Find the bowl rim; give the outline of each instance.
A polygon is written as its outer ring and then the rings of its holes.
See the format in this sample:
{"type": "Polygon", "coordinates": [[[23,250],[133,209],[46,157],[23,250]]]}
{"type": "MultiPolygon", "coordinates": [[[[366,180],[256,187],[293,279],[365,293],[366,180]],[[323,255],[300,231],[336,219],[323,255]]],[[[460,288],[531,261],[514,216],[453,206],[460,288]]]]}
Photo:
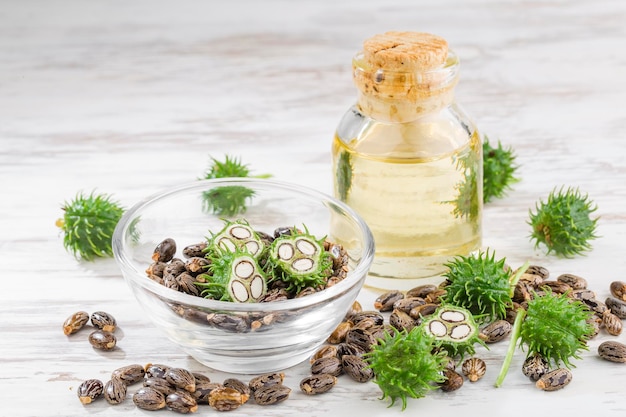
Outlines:
{"type": "Polygon", "coordinates": [[[118,222],[114,231],[112,241],[114,257],[126,281],[131,281],[163,298],[190,306],[214,310],[238,312],[281,311],[297,309],[314,305],[333,299],[347,292],[361,281],[364,282],[374,257],[375,245],[373,234],[363,218],[354,210],[345,203],[327,194],[309,187],[283,181],[245,177],[228,177],[216,179],[203,179],[180,184],[157,191],[140,200],[125,212],[118,222]],[[150,279],[133,266],[122,247],[123,238],[134,219],[139,218],[137,214],[154,202],[177,193],[186,192],[195,189],[201,190],[209,186],[242,185],[246,184],[293,192],[310,199],[319,199],[325,206],[334,205],[346,214],[355,222],[363,237],[364,243],[361,259],[354,269],[349,270],[346,277],[335,285],[318,292],[303,297],[264,303],[239,303],[207,299],[170,289],[150,279]]]}

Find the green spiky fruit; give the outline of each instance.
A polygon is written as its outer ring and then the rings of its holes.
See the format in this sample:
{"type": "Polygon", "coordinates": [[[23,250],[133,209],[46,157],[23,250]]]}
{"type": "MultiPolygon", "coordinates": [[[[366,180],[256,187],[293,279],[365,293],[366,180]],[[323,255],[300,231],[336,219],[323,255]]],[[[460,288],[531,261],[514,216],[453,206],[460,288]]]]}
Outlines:
{"type": "Polygon", "coordinates": [[[268,259],[268,264],[274,275],[272,280],[279,279],[287,285],[287,290],[297,293],[307,287],[316,288],[325,285],[328,278],[332,273],[332,257],[329,252],[324,249],[323,238],[319,240],[304,227],[304,231],[293,228],[292,233],[279,236],[271,243],[268,259]]]}
{"type": "Polygon", "coordinates": [[[401,399],[403,411],[407,405],[407,398],[420,398],[425,396],[428,392],[437,388],[436,384],[445,381],[443,371],[448,361],[445,352],[436,350],[435,338],[431,335],[424,332],[422,326],[418,326],[409,331],[403,330],[392,335],[388,333],[374,345],[371,351],[365,354],[365,358],[374,372],[374,381],[382,391],[382,400],[391,399],[390,407],[394,405],[396,400],[401,399]]]}
{"type": "Polygon", "coordinates": [[[516,277],[512,275],[505,265],[505,259],[495,260],[495,252],[481,252],[467,256],[458,256],[445,265],[448,269],[444,275],[450,283],[446,286],[445,302],[450,304],[468,309],[475,316],[482,319],[505,318],[507,308],[511,307],[513,291],[516,281],[516,277]]]}
{"type": "Polygon", "coordinates": [[[447,304],[443,304],[431,315],[422,324],[425,332],[433,336],[438,344],[446,351],[449,356],[454,358],[459,357],[462,359],[467,355],[475,355],[475,344],[486,347],[486,344],[479,338],[479,328],[470,311],[464,308],[447,304]]]}
{"type": "Polygon", "coordinates": [[[518,168],[515,162],[516,157],[511,147],[504,148],[499,140],[496,148],[491,145],[487,136],[485,135],[483,141],[483,200],[486,204],[496,198],[503,198],[512,187],[510,186],[520,180],[515,175],[518,168]]]}
{"type": "Polygon", "coordinates": [[[63,246],[78,259],[91,261],[98,257],[113,257],[112,242],[112,237],[116,226],[124,212],[123,208],[107,194],[97,194],[93,192],[88,195],[79,192],[73,200],[64,203],[62,207],[64,213],[63,218],[57,219],[56,224],[63,232],[63,246]]]}
{"type": "Polygon", "coordinates": [[[266,252],[267,247],[264,241],[245,219],[239,219],[234,221],[225,220],[225,225],[221,230],[210,237],[206,252],[233,251],[237,249],[244,250],[257,259],[261,259],[266,252]]]}
{"type": "Polygon", "coordinates": [[[598,218],[591,219],[592,213],[597,210],[597,206],[589,199],[588,195],[581,193],[578,189],[568,188],[561,188],[550,193],[546,202],[541,200],[536,206],[536,212],[530,211],[530,218],[529,223],[532,228],[531,240],[535,239],[535,248],[542,244],[546,246],[548,254],[553,253],[559,256],[569,258],[582,253],[591,249],[590,241],[597,238],[596,231],[598,218]]]}

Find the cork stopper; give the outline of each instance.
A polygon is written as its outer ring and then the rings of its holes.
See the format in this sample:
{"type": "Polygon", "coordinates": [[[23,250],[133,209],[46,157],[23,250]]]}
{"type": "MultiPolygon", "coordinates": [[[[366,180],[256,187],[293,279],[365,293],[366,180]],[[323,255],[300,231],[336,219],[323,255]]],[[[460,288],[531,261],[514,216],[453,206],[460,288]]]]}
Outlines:
{"type": "Polygon", "coordinates": [[[363,112],[379,119],[402,122],[414,119],[421,113],[439,107],[451,101],[458,74],[458,58],[449,50],[447,41],[441,37],[427,33],[415,32],[386,32],[365,40],[362,52],[356,55],[353,61],[353,71],[354,81],[361,93],[357,104],[363,112]]]}

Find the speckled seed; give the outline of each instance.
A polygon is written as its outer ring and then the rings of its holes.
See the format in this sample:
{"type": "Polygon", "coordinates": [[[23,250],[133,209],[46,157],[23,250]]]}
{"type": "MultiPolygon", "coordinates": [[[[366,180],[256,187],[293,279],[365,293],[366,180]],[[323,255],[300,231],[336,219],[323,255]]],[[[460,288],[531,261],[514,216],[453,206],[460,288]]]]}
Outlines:
{"type": "Polygon", "coordinates": [[[522,373],[529,378],[534,381],[538,380],[545,374],[549,371],[549,365],[548,361],[539,354],[534,354],[527,357],[524,362],[522,366],[522,373]]]}
{"type": "Polygon", "coordinates": [[[204,374],[196,372],[192,372],[193,375],[196,381],[196,383],[201,382],[211,382],[210,377],[204,374]]]}
{"type": "Polygon", "coordinates": [[[613,296],[621,300],[626,301],[626,282],[620,281],[613,281],[610,285],[610,291],[613,296]]]}
{"type": "Polygon", "coordinates": [[[530,274],[538,275],[544,279],[544,280],[549,278],[549,271],[547,268],[537,265],[531,265],[526,269],[525,273],[530,274]]]}
{"type": "Polygon", "coordinates": [[[562,282],[570,286],[572,289],[577,290],[582,289],[586,289],[588,284],[586,280],[582,277],[573,274],[565,273],[567,274],[562,274],[557,277],[557,281],[562,282]]]}
{"type": "Polygon", "coordinates": [[[73,334],[77,332],[84,327],[89,320],[89,313],[82,311],[80,311],[73,314],[66,319],[63,324],[63,330],[65,335],[73,334]]]}
{"type": "Polygon", "coordinates": [[[587,323],[592,326],[592,332],[590,336],[590,339],[595,337],[599,334],[600,330],[600,327],[602,323],[602,318],[597,315],[593,315],[588,317],[586,320],[587,323]]]}
{"type": "Polygon", "coordinates": [[[381,312],[391,311],[395,302],[404,298],[404,294],[400,291],[396,290],[392,290],[384,293],[377,297],[374,303],[374,308],[381,312]]]}
{"type": "Polygon", "coordinates": [[[439,306],[433,303],[427,303],[422,305],[417,306],[410,310],[409,315],[413,318],[417,320],[428,316],[432,314],[436,311],[439,306]]]}
{"type": "Polygon", "coordinates": [[[359,328],[352,328],[346,336],[346,343],[353,344],[365,351],[369,351],[376,343],[376,338],[370,331],[359,328]]]}
{"type": "Polygon", "coordinates": [[[354,326],[358,326],[361,322],[367,320],[368,323],[371,322],[373,326],[380,325],[384,324],[385,318],[380,312],[376,311],[363,311],[356,313],[352,316],[350,320],[354,325],[354,326]]]}
{"type": "Polygon", "coordinates": [[[89,342],[94,348],[102,350],[111,350],[115,348],[117,340],[114,334],[110,332],[101,330],[96,330],[91,333],[88,338],[89,342]]]}
{"type": "Polygon", "coordinates": [[[127,385],[119,379],[114,379],[109,380],[104,387],[104,397],[109,404],[114,405],[120,404],[126,398],[127,392],[127,385]]]}
{"type": "Polygon", "coordinates": [[[590,299],[595,299],[596,295],[594,291],[587,289],[582,289],[578,290],[573,290],[571,294],[572,298],[582,301],[590,299]]]}
{"type": "Polygon", "coordinates": [[[439,289],[439,288],[436,290],[431,292],[424,298],[427,304],[430,303],[436,304],[440,304],[442,300],[446,296],[447,292],[445,289],[439,289]]]}
{"type": "Polygon", "coordinates": [[[194,397],[199,404],[208,404],[209,396],[212,391],[219,388],[223,388],[223,385],[220,383],[201,381],[196,382],[196,389],[193,394],[194,397]]]}
{"type": "Polygon", "coordinates": [[[166,374],[170,367],[168,365],[147,363],[144,367],[145,373],[145,378],[156,377],[164,379],[166,374]]]}
{"type": "Polygon", "coordinates": [[[589,309],[590,310],[597,314],[601,315],[608,309],[606,305],[602,302],[594,298],[592,299],[583,299],[582,301],[589,309]]]}
{"type": "Polygon", "coordinates": [[[206,318],[208,323],[219,329],[230,332],[241,333],[248,331],[249,328],[247,323],[246,318],[230,314],[217,313],[213,314],[209,314],[206,318]]]}
{"type": "Polygon", "coordinates": [[[341,358],[346,355],[350,355],[361,356],[367,351],[359,346],[355,345],[351,343],[342,343],[337,346],[337,357],[341,358]]]}
{"type": "Polygon", "coordinates": [[[222,388],[217,388],[211,391],[208,398],[208,402],[211,407],[218,411],[230,411],[238,408],[245,402],[241,393],[235,389],[226,387],[220,387],[222,388]]]}
{"type": "Polygon", "coordinates": [[[185,258],[202,257],[205,255],[204,250],[205,250],[207,246],[207,242],[202,242],[195,244],[189,245],[183,248],[182,253],[185,258]]]}
{"type": "Polygon", "coordinates": [[[445,392],[449,392],[454,391],[460,388],[463,384],[463,377],[457,372],[450,369],[446,368],[442,371],[445,378],[446,378],[444,382],[438,384],[441,390],[445,392]]]}
{"type": "Polygon", "coordinates": [[[270,405],[279,403],[285,401],[289,396],[291,392],[291,388],[281,384],[277,384],[273,385],[262,387],[254,391],[254,399],[257,404],[262,405],[270,405]]]}
{"type": "Polygon", "coordinates": [[[621,334],[623,325],[621,319],[617,316],[608,309],[602,313],[602,323],[605,329],[610,335],[617,336],[621,334]]]}
{"type": "Polygon", "coordinates": [[[525,283],[531,287],[535,288],[542,284],[544,280],[540,275],[529,273],[525,273],[520,276],[519,281],[521,281],[525,283]]]}
{"type": "Polygon", "coordinates": [[[346,320],[350,320],[353,315],[355,314],[363,311],[362,305],[357,301],[354,301],[346,313],[345,318],[346,320]]]}
{"type": "Polygon", "coordinates": [[[333,344],[337,344],[345,341],[346,335],[353,326],[352,322],[348,321],[344,321],[340,323],[328,337],[327,342],[333,344]]]}
{"type": "Polygon", "coordinates": [[[621,319],[626,319],[626,302],[625,302],[613,297],[607,297],[605,301],[605,305],[611,310],[611,312],[621,319]]]}
{"type": "Polygon", "coordinates": [[[324,393],[328,391],[336,385],[337,379],[335,376],[328,374],[318,374],[309,376],[302,379],[299,385],[302,392],[308,395],[314,395],[324,393]]]}
{"type": "Polygon", "coordinates": [[[143,386],[153,388],[158,391],[166,395],[170,394],[177,389],[169,383],[165,378],[154,377],[144,378],[143,386]]]}
{"type": "Polygon", "coordinates": [[[275,385],[282,384],[284,380],[285,374],[281,372],[276,372],[274,373],[268,373],[257,376],[251,379],[248,383],[248,385],[253,392],[263,387],[275,385]]]}
{"type": "Polygon", "coordinates": [[[318,359],[326,357],[338,357],[338,351],[337,346],[333,345],[324,345],[313,354],[310,360],[310,364],[314,362],[318,359]]]}
{"type": "Polygon", "coordinates": [[[143,380],[145,375],[145,370],[143,366],[138,364],[134,364],[122,367],[121,367],[113,371],[111,375],[111,379],[117,379],[121,380],[124,384],[129,385],[139,382],[143,380]]]}
{"type": "Polygon", "coordinates": [[[528,301],[533,298],[532,297],[531,285],[524,281],[518,281],[514,288],[512,300],[519,303],[523,302],[528,301]]]}
{"type": "Polygon", "coordinates": [[[573,290],[571,286],[564,282],[558,281],[545,281],[538,287],[541,289],[546,290],[547,287],[551,291],[556,294],[565,294],[573,290]]]}
{"type": "Polygon", "coordinates": [[[195,390],[195,377],[191,372],[186,369],[182,368],[169,368],[165,375],[165,379],[171,384],[176,387],[187,391],[193,393],[195,390]]]}
{"type": "Polygon", "coordinates": [[[473,357],[464,361],[462,365],[462,373],[467,377],[470,382],[475,382],[482,378],[486,371],[486,363],[480,358],[473,357]]]}
{"type": "Polygon", "coordinates": [[[605,360],[618,363],[626,363],[626,345],[622,343],[615,341],[605,341],[599,345],[597,350],[600,357],[605,360]]]}
{"type": "Polygon", "coordinates": [[[421,305],[426,304],[426,302],[423,298],[417,297],[406,297],[402,299],[395,302],[393,306],[393,310],[399,310],[404,312],[408,314],[414,307],[421,305]]]}
{"type": "Polygon", "coordinates": [[[206,270],[209,265],[209,260],[203,257],[197,257],[193,257],[188,259],[185,263],[185,268],[190,274],[196,275],[206,270]]]}
{"type": "Polygon", "coordinates": [[[555,391],[563,388],[571,382],[572,378],[572,373],[568,369],[564,368],[560,368],[549,372],[545,374],[540,378],[536,382],[536,387],[545,391],[555,391]]]}
{"type": "Polygon", "coordinates": [[[337,376],[341,375],[343,371],[342,365],[342,361],[337,357],[327,357],[318,359],[311,364],[311,372],[313,375],[322,374],[328,374],[332,375],[337,376]]]}
{"type": "Polygon", "coordinates": [[[413,288],[407,291],[405,296],[408,297],[417,297],[424,298],[430,293],[438,289],[438,286],[433,284],[425,284],[413,288]]]}
{"type": "Polygon", "coordinates": [[[496,320],[483,328],[480,332],[479,336],[484,342],[489,344],[498,342],[508,337],[511,332],[512,328],[511,323],[505,320],[496,320]]]}
{"type": "Polygon", "coordinates": [[[374,377],[374,373],[367,362],[363,357],[354,355],[344,355],[341,359],[344,372],[351,378],[356,381],[362,383],[366,382],[370,380],[374,377]]]}
{"type": "Polygon", "coordinates": [[[135,405],[139,408],[146,410],[153,411],[165,408],[166,404],[165,397],[162,393],[153,388],[149,387],[142,387],[135,392],[133,396],[133,401],[135,405]]]}
{"type": "Polygon", "coordinates": [[[170,238],[166,238],[156,246],[153,252],[152,257],[152,261],[169,262],[173,258],[176,251],[176,242],[170,238]]]}
{"type": "Polygon", "coordinates": [[[102,395],[104,388],[103,384],[100,380],[96,379],[90,379],[85,381],[80,384],[77,390],[77,394],[80,401],[83,405],[89,404],[102,395]]]}
{"type": "Polygon", "coordinates": [[[176,391],[167,395],[165,401],[166,401],[166,405],[169,410],[184,414],[196,412],[198,408],[198,405],[196,400],[191,393],[183,390],[176,390],[176,391]]]}
{"type": "Polygon", "coordinates": [[[116,328],[116,321],[114,317],[110,314],[106,312],[102,311],[98,311],[93,313],[92,313],[90,318],[92,325],[101,330],[110,332],[114,332],[116,328]]]}
{"type": "Polygon", "coordinates": [[[416,320],[412,318],[409,314],[401,310],[394,309],[392,313],[390,314],[389,319],[389,324],[394,328],[401,331],[405,330],[408,332],[416,326],[416,320]]]}
{"type": "Polygon", "coordinates": [[[195,296],[199,296],[200,292],[198,288],[195,284],[196,278],[187,272],[183,272],[175,277],[176,282],[178,286],[179,291],[195,296]]]}
{"type": "Polygon", "coordinates": [[[247,384],[240,380],[235,378],[228,378],[223,381],[222,385],[225,387],[232,388],[238,390],[242,395],[243,403],[247,402],[250,397],[251,393],[251,389],[247,384]]]}

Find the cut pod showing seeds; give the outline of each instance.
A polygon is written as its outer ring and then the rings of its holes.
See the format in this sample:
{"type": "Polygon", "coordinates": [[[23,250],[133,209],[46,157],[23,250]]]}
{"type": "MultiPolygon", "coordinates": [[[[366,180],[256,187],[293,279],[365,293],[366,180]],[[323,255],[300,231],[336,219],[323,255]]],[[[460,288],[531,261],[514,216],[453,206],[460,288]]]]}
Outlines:
{"type": "Polygon", "coordinates": [[[445,351],[453,358],[459,356],[462,358],[465,354],[473,355],[475,352],[474,344],[479,344],[486,347],[486,346],[479,336],[479,329],[470,311],[466,309],[451,305],[445,304],[441,306],[429,317],[422,324],[424,331],[433,336],[445,351]]]}
{"type": "Polygon", "coordinates": [[[210,243],[207,249],[208,254],[207,258],[211,256],[211,252],[225,252],[223,251],[233,252],[238,249],[247,252],[258,260],[264,254],[266,247],[256,231],[254,231],[247,221],[243,219],[233,221],[226,221],[224,227],[216,234],[209,239],[210,243]]]}

